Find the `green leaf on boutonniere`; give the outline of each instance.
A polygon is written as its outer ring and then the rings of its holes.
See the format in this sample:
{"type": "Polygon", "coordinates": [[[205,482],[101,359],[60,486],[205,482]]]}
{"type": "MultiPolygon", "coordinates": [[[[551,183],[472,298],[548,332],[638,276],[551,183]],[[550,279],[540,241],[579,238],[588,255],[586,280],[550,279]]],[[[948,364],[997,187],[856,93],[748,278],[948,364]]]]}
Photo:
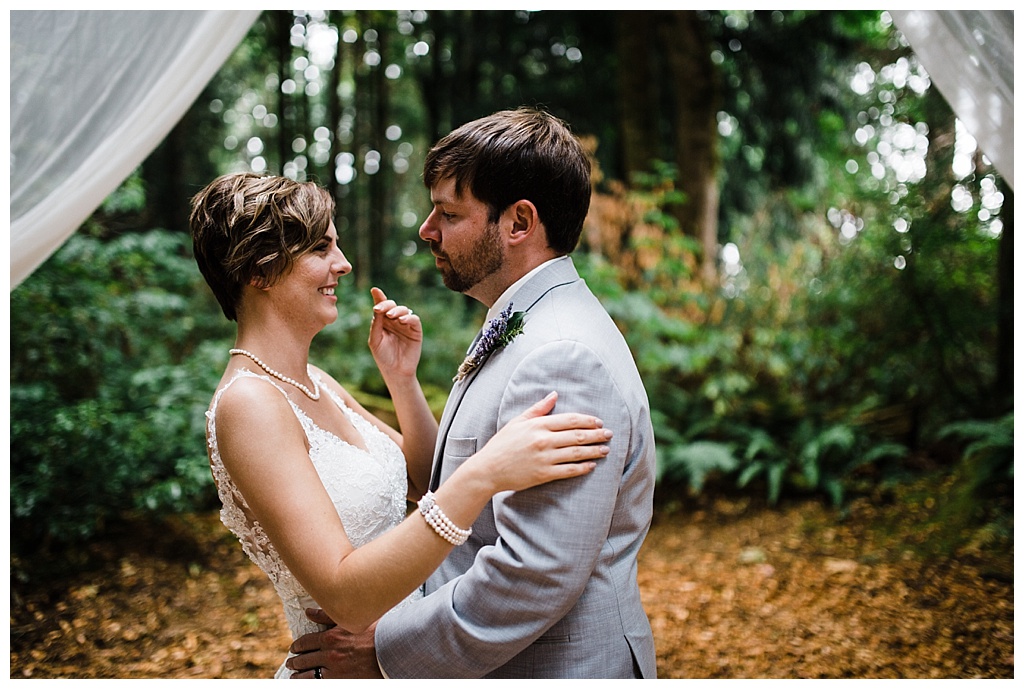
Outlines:
{"type": "Polygon", "coordinates": [[[500,346],[506,346],[511,343],[513,339],[524,331],[524,320],[525,312],[518,311],[511,314],[508,321],[504,332],[499,339],[500,346]]]}

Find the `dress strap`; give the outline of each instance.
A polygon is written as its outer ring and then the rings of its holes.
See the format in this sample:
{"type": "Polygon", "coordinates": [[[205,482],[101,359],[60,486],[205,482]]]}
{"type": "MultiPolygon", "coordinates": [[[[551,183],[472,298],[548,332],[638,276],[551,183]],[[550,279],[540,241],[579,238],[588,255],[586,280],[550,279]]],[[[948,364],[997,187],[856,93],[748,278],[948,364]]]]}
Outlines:
{"type": "Polygon", "coordinates": [[[241,377],[248,377],[259,378],[271,384],[276,388],[288,399],[287,392],[276,382],[269,376],[255,373],[245,368],[241,368],[235,372],[231,379],[226,384],[216,391],[211,406],[211,411],[214,411],[222,395],[241,377]]]}
{"type": "Polygon", "coordinates": [[[245,368],[238,369],[230,380],[216,392],[207,415],[212,424],[216,409],[222,395],[241,377],[250,377],[260,379],[270,384],[281,393],[289,404],[300,423],[308,439],[309,437],[311,419],[293,402],[284,388],[269,376],[256,373],[245,368]]]}

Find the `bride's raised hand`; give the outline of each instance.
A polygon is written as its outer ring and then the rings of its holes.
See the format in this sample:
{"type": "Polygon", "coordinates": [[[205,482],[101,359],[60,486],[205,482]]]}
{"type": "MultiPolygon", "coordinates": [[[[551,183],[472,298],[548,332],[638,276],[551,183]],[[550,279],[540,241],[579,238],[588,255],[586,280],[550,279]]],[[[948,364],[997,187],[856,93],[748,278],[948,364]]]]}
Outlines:
{"type": "Polygon", "coordinates": [[[368,344],[375,361],[382,374],[386,377],[390,374],[414,377],[420,356],[423,336],[422,325],[419,318],[409,307],[397,304],[394,300],[388,299],[382,290],[374,286],[370,291],[374,300],[374,304],[368,344]]]}
{"type": "Polygon", "coordinates": [[[557,400],[557,393],[553,392],[532,406],[501,429],[469,460],[487,472],[497,492],[508,490],[520,490],[552,481],[585,475],[596,468],[595,460],[605,457],[609,451],[607,443],[613,435],[611,430],[603,428],[601,420],[591,415],[576,413],[550,414],[557,400]]]}

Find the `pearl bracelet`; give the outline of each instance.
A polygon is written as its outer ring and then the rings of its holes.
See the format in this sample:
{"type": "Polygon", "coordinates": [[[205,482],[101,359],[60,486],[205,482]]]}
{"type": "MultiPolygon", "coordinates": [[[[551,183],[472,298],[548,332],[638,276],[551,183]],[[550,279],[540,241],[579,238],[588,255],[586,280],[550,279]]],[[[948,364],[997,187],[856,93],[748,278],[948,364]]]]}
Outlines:
{"type": "Polygon", "coordinates": [[[430,525],[436,533],[454,546],[462,545],[472,533],[472,528],[466,529],[460,529],[450,520],[436,503],[434,494],[429,490],[418,503],[419,511],[428,525],[430,525]]]}

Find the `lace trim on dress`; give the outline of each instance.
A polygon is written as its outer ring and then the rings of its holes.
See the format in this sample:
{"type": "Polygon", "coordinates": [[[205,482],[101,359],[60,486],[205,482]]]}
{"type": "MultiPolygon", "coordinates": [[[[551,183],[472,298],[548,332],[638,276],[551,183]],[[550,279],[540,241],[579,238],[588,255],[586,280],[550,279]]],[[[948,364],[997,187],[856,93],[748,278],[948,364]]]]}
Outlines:
{"type": "Polygon", "coordinates": [[[275,387],[287,398],[287,393],[275,382],[268,377],[255,374],[246,370],[239,370],[226,385],[216,392],[210,410],[206,412],[208,429],[207,438],[212,472],[222,505],[221,520],[224,525],[239,538],[244,551],[252,561],[260,567],[277,587],[283,571],[288,572],[275,549],[271,546],[269,538],[258,521],[250,518],[247,513],[248,507],[246,501],[231,479],[221,460],[216,438],[216,408],[222,396],[235,381],[244,376],[255,377],[265,380],[275,387]]]}

